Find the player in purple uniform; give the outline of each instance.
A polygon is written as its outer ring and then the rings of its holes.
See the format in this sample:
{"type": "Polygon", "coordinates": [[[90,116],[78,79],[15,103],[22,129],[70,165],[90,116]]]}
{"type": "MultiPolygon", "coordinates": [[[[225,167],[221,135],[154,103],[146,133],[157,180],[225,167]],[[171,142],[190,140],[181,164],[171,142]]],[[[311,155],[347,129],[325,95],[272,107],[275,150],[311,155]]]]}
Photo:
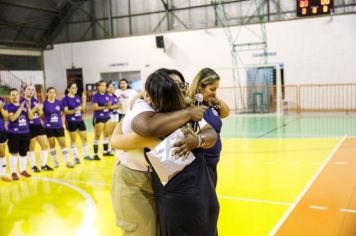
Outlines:
{"type": "Polygon", "coordinates": [[[100,160],[98,153],[98,149],[100,137],[103,135],[103,147],[104,151],[103,156],[114,156],[109,149],[108,138],[109,129],[108,122],[110,120],[109,109],[109,103],[110,99],[106,91],[106,81],[98,81],[97,86],[98,92],[93,95],[92,99],[92,103],[94,111],[93,117],[94,135],[93,147],[94,149],[94,160],[100,160]]]}
{"type": "Polygon", "coordinates": [[[54,87],[49,87],[47,90],[47,98],[43,104],[44,124],[44,128],[46,132],[51,150],[52,155],[54,159],[55,167],[59,167],[55,146],[55,142],[56,138],[60,146],[62,151],[62,155],[66,162],[66,166],[69,168],[73,168],[74,166],[70,161],[68,149],[66,146],[64,130],[62,119],[62,115],[63,109],[62,104],[56,97],[56,91],[54,87]],[[53,154],[52,152],[53,149],[53,154]]]}
{"type": "Polygon", "coordinates": [[[20,97],[17,89],[10,89],[10,102],[5,107],[8,113],[8,118],[9,120],[7,129],[8,145],[10,156],[10,167],[12,174],[12,180],[18,180],[19,178],[17,174],[17,157],[20,153],[20,174],[25,177],[31,177],[31,175],[26,171],[27,153],[29,149],[30,139],[29,120],[33,120],[33,114],[30,108],[30,104],[24,100],[21,104],[20,101],[20,97]]]}
{"type": "Polygon", "coordinates": [[[121,106],[121,104],[119,104],[119,100],[115,94],[114,93],[115,88],[114,87],[111,81],[107,86],[107,93],[109,97],[110,100],[108,104],[109,106],[109,110],[110,120],[109,120],[107,125],[109,126],[108,129],[108,139],[110,140],[112,134],[116,125],[117,125],[119,121],[119,117],[118,108],[122,107],[121,106]]]}
{"type": "Polygon", "coordinates": [[[8,177],[6,173],[6,164],[5,151],[7,138],[6,133],[5,124],[5,120],[9,119],[8,118],[8,115],[6,110],[4,109],[5,99],[4,99],[0,97],[0,178],[2,181],[9,182],[11,181],[11,178],[8,177]]]}
{"type": "Polygon", "coordinates": [[[31,168],[33,172],[41,172],[36,165],[35,155],[35,151],[36,141],[38,142],[41,148],[41,170],[50,171],[54,169],[47,165],[48,153],[48,148],[49,146],[46,134],[41,122],[40,117],[42,114],[42,106],[39,102],[34,96],[36,91],[32,85],[27,85],[24,89],[24,98],[20,99],[20,103],[25,100],[29,103],[34,117],[32,121],[29,121],[30,136],[31,138],[29,150],[27,153],[29,160],[31,164],[31,168]]]}
{"type": "Polygon", "coordinates": [[[85,124],[82,118],[82,114],[85,112],[86,104],[86,96],[84,92],[81,97],[77,95],[78,87],[76,83],[69,83],[66,90],[66,94],[62,100],[62,104],[64,111],[67,129],[70,137],[71,143],[71,147],[73,154],[75,163],[78,164],[80,163],[76,141],[77,133],[78,133],[82,142],[82,146],[83,154],[85,160],[94,160],[90,156],[87,141],[87,133],[85,124]]]}

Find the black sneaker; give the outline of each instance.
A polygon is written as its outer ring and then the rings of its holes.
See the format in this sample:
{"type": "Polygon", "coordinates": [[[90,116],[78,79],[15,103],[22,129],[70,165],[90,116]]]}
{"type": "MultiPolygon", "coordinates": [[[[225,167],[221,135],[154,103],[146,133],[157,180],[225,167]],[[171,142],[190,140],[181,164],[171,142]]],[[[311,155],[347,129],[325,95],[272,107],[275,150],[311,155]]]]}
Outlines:
{"type": "Polygon", "coordinates": [[[114,156],[114,155],[111,151],[107,151],[103,153],[103,156],[114,156]]]}
{"type": "Polygon", "coordinates": [[[101,160],[98,155],[94,155],[93,158],[95,160],[101,160]]]}
{"type": "Polygon", "coordinates": [[[36,166],[34,166],[31,168],[32,172],[38,173],[41,172],[39,168],[36,166]]]}
{"type": "Polygon", "coordinates": [[[88,161],[95,160],[93,158],[89,156],[86,156],[82,159],[86,160],[90,160],[88,161]]]}
{"type": "Polygon", "coordinates": [[[51,166],[46,165],[44,166],[43,167],[42,165],[41,170],[49,171],[53,171],[53,168],[49,167],[51,166]]]}

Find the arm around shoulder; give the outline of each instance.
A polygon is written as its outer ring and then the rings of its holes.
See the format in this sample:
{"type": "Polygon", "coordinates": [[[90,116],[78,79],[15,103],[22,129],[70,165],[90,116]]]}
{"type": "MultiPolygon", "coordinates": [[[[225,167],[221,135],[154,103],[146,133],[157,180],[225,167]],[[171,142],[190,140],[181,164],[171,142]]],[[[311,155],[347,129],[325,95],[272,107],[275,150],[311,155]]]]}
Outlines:
{"type": "Polygon", "coordinates": [[[203,127],[198,135],[200,140],[200,147],[204,149],[206,149],[210,148],[214,146],[216,142],[218,137],[216,132],[211,125],[208,124],[203,127]]]}
{"type": "Polygon", "coordinates": [[[120,122],[116,127],[113,133],[110,141],[111,143],[112,148],[119,150],[133,150],[137,149],[146,148],[144,147],[152,148],[159,144],[160,140],[156,138],[147,138],[140,136],[137,134],[133,132],[125,134],[122,133],[122,122],[120,122]]]}
{"type": "Polygon", "coordinates": [[[219,104],[220,110],[219,109],[220,116],[221,118],[225,118],[229,116],[230,114],[230,109],[226,103],[224,101],[220,100],[219,101],[220,106],[219,104]]]}

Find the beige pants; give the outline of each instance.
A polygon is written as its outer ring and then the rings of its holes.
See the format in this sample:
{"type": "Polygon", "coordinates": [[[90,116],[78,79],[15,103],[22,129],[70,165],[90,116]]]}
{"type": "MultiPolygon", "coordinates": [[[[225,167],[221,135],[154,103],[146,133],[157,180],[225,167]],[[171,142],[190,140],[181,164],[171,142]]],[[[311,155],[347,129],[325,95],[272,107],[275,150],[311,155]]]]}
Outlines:
{"type": "Polygon", "coordinates": [[[112,201],[113,207],[116,217],[116,223],[123,231],[123,236],[157,236],[159,233],[158,224],[155,201],[151,181],[151,173],[132,170],[121,164],[115,164],[112,183],[112,201]]]}

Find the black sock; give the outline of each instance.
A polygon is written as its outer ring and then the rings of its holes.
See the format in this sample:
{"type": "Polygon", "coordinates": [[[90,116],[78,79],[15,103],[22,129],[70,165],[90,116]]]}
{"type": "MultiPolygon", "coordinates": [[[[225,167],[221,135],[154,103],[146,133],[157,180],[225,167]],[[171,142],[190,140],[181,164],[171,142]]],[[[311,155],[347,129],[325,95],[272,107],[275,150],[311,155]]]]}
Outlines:
{"type": "Polygon", "coordinates": [[[95,155],[97,155],[98,151],[98,145],[96,144],[94,144],[93,147],[95,155]]]}
{"type": "Polygon", "coordinates": [[[104,144],[103,143],[104,152],[108,152],[109,147],[108,143],[104,144]]]}

